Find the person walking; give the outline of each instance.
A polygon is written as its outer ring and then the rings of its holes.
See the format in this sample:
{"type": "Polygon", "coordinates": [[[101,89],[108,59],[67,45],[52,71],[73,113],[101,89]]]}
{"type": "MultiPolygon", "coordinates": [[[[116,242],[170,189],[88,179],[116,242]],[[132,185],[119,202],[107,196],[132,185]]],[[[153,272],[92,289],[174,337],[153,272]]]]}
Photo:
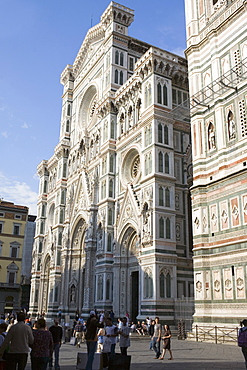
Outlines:
{"type": "Polygon", "coordinates": [[[26,316],[24,312],[19,312],[17,315],[17,323],[11,326],[4,340],[0,349],[0,358],[2,358],[4,352],[9,346],[9,350],[6,357],[6,369],[11,370],[16,370],[18,364],[18,370],[24,370],[26,366],[29,351],[29,347],[33,344],[34,340],[32,330],[29,325],[25,325],[25,320],[26,316]]]}
{"type": "Polygon", "coordinates": [[[245,319],[240,323],[241,327],[238,334],[238,346],[242,348],[242,352],[245,359],[245,365],[247,370],[247,319],[245,319]]]}
{"type": "Polygon", "coordinates": [[[82,341],[83,334],[83,330],[84,326],[82,322],[79,320],[78,320],[75,326],[73,335],[75,336],[76,340],[76,346],[80,348],[80,345],[82,341]]]}
{"type": "Polygon", "coordinates": [[[161,354],[160,349],[161,331],[161,324],[159,322],[159,317],[157,317],[155,318],[154,333],[152,338],[153,344],[153,349],[156,355],[154,358],[155,359],[159,359],[159,358],[161,354]]]}
{"type": "Polygon", "coordinates": [[[148,330],[148,333],[150,337],[150,341],[149,348],[151,351],[153,347],[153,339],[152,339],[154,334],[154,330],[155,320],[151,320],[151,323],[148,330]]]}
{"type": "MultiPolygon", "coordinates": [[[[51,332],[53,340],[53,351],[55,359],[54,365],[55,369],[55,370],[59,370],[60,369],[59,362],[59,354],[62,341],[63,331],[62,327],[59,324],[59,319],[54,319],[54,325],[52,325],[49,329],[50,333],[51,332]]],[[[49,360],[49,367],[52,368],[53,359],[53,355],[52,355],[49,360]]]]}
{"type": "Polygon", "coordinates": [[[162,354],[160,358],[160,360],[163,360],[166,352],[166,350],[168,350],[170,354],[170,356],[169,360],[173,360],[172,352],[170,348],[171,346],[171,332],[169,326],[170,325],[164,325],[164,334],[162,338],[163,340],[163,347],[162,354]]]}
{"type": "Polygon", "coordinates": [[[95,311],[90,311],[90,316],[88,320],[87,321],[86,328],[87,328],[85,336],[86,343],[87,347],[87,351],[88,357],[86,366],[85,370],[92,370],[92,366],[96,349],[97,347],[97,339],[98,341],[97,333],[97,329],[99,328],[103,328],[105,324],[99,322],[96,316],[95,311]]]}
{"type": "Polygon", "coordinates": [[[106,320],[105,335],[107,337],[111,340],[111,349],[110,353],[108,353],[109,356],[115,354],[115,349],[117,341],[118,331],[118,330],[117,326],[112,324],[112,320],[109,316],[106,320]]]}
{"type": "Polygon", "coordinates": [[[32,345],[31,346],[31,369],[34,370],[46,370],[48,365],[49,359],[52,355],[53,351],[53,341],[51,332],[48,330],[46,330],[46,321],[44,318],[40,318],[37,322],[37,330],[33,330],[34,341],[32,345]]]}
{"type": "Polygon", "coordinates": [[[127,356],[127,349],[130,345],[130,328],[127,324],[127,319],[128,318],[124,317],[122,319],[122,325],[119,331],[120,336],[119,343],[121,354],[127,356]]]}

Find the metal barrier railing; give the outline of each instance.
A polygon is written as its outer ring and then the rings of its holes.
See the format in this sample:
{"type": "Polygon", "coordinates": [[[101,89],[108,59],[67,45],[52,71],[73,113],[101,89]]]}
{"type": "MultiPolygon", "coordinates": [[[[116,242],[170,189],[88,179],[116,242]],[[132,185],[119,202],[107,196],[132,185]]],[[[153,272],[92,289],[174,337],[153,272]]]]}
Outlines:
{"type": "Polygon", "coordinates": [[[193,328],[193,332],[195,336],[196,341],[208,341],[218,343],[228,343],[233,342],[237,343],[238,333],[239,329],[238,327],[232,328],[222,327],[216,326],[212,327],[206,326],[201,326],[195,325],[193,328]]]}

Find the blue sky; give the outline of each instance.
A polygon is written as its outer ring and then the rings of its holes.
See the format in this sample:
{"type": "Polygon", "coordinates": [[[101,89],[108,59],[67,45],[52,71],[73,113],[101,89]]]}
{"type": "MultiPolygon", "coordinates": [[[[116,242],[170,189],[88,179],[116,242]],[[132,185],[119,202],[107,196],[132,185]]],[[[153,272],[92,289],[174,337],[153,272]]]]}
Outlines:
{"type": "MultiPolygon", "coordinates": [[[[1,8],[0,37],[0,144],[1,154],[0,177],[0,198],[30,207],[30,213],[36,214],[36,204],[39,181],[36,172],[37,166],[41,160],[50,158],[59,138],[62,86],[60,82],[60,75],[67,64],[73,64],[77,53],[89,28],[100,22],[101,15],[109,4],[110,0],[66,0],[0,0],[1,8]]],[[[129,7],[135,11],[135,19],[129,30],[129,35],[163,49],[182,55],[185,48],[184,0],[122,0],[117,2],[129,7]]]]}

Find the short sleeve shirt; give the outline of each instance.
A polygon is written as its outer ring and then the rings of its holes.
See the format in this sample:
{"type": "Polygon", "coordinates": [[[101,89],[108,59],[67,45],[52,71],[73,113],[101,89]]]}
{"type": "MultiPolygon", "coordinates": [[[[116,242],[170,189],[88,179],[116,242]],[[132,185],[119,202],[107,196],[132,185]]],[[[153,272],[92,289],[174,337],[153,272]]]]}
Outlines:
{"type": "Polygon", "coordinates": [[[161,324],[155,324],[154,327],[154,332],[153,336],[155,337],[159,337],[160,336],[161,328],[161,324]]]}

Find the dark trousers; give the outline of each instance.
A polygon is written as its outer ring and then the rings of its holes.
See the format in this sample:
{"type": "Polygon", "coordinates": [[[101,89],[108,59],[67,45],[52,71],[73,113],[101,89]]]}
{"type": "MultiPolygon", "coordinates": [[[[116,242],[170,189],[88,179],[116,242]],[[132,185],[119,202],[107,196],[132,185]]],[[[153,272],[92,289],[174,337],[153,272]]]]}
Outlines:
{"type": "Polygon", "coordinates": [[[97,347],[97,341],[88,341],[86,342],[87,346],[87,350],[88,356],[86,367],[85,369],[88,370],[92,370],[92,366],[96,349],[97,347]]]}
{"type": "MultiPolygon", "coordinates": [[[[59,367],[59,353],[61,345],[60,343],[55,343],[53,346],[54,354],[55,358],[55,362],[54,365],[55,369],[59,369],[60,365],[59,367]]],[[[53,358],[52,356],[49,360],[49,366],[52,367],[53,358]]]]}
{"type": "Polygon", "coordinates": [[[49,361],[49,357],[35,357],[31,356],[31,366],[32,370],[46,370],[49,361]]]}
{"type": "Polygon", "coordinates": [[[153,349],[156,355],[156,358],[159,358],[161,354],[160,349],[160,339],[158,342],[158,337],[153,337],[153,349]]]}
{"type": "Polygon", "coordinates": [[[6,365],[6,369],[11,370],[24,370],[26,366],[28,355],[29,354],[23,353],[8,353],[7,356],[6,365]],[[17,366],[18,364],[18,368],[17,366]]]}
{"type": "Polygon", "coordinates": [[[247,347],[242,347],[242,352],[244,356],[245,360],[246,370],[247,368],[247,347]]]}
{"type": "Polygon", "coordinates": [[[122,355],[126,355],[127,357],[127,347],[120,347],[120,350],[122,355]]]}

